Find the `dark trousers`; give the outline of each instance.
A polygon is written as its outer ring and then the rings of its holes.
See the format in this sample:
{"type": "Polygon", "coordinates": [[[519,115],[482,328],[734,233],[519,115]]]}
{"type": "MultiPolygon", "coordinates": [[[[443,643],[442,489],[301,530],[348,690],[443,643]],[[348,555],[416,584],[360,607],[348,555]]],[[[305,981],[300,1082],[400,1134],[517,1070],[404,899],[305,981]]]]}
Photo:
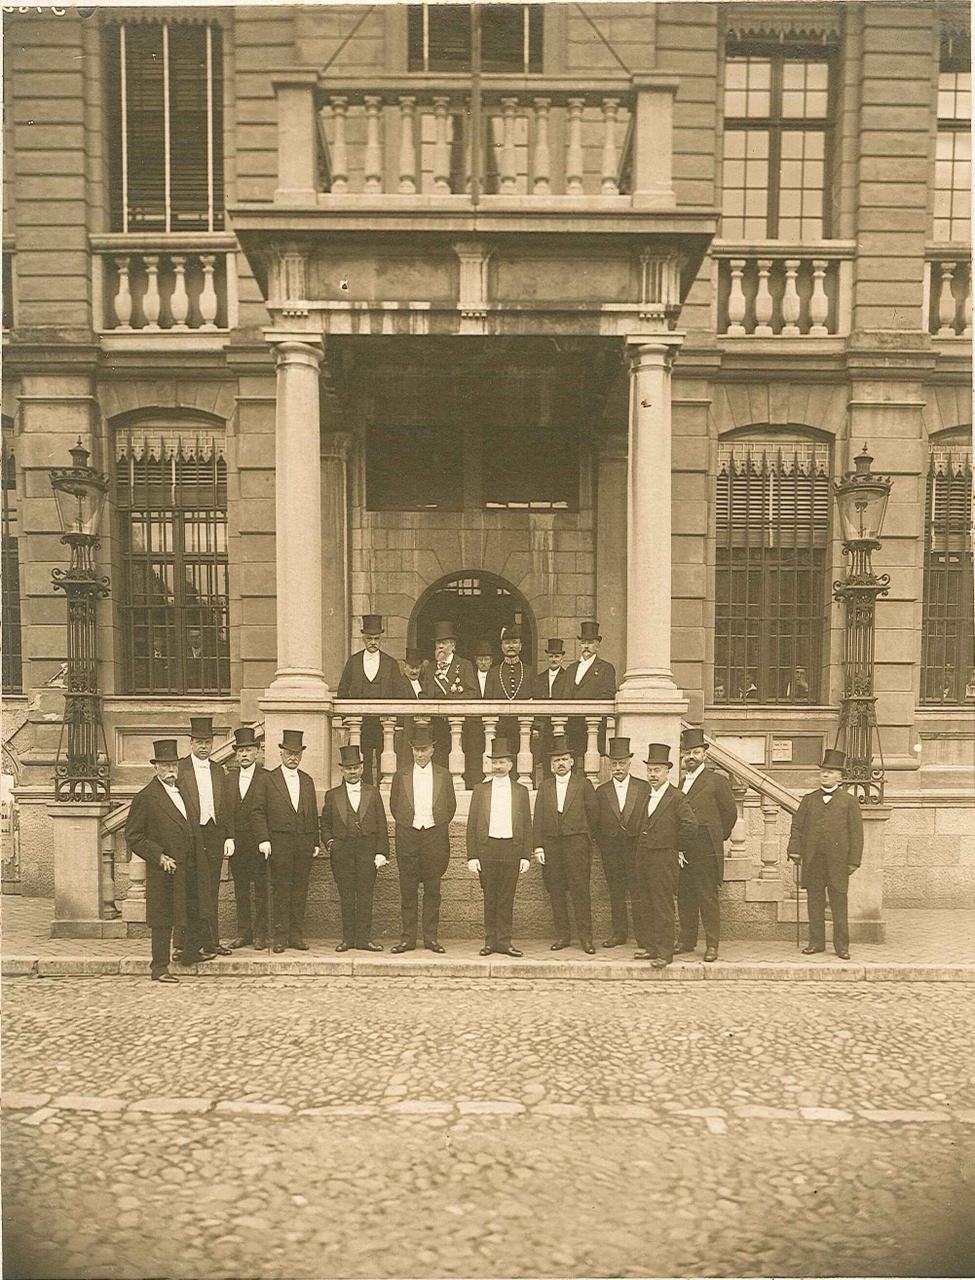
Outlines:
{"type": "Polygon", "coordinates": [[[545,862],[543,868],[543,881],[550,897],[557,940],[569,940],[571,936],[567,899],[571,899],[573,911],[581,942],[592,942],[592,926],[590,884],[592,849],[589,837],[584,835],[557,836],[544,844],[545,862]]]}
{"type": "Polygon", "coordinates": [[[396,824],[396,853],[400,887],[402,922],[402,941],[415,946],[417,941],[419,885],[423,884],[422,932],[424,943],[437,942],[441,899],[441,879],[449,864],[449,834],[447,825],[441,825],[423,830],[396,824]]]}
{"type": "Polygon", "coordinates": [[[151,975],[155,977],[167,970],[170,962],[172,933],[172,927],[151,927],[151,975]]]}
{"type": "Polygon", "coordinates": [[[637,871],[642,885],[646,908],[647,939],[646,950],[669,963],[673,958],[675,934],[675,897],[678,880],[678,853],[676,849],[638,849],[636,856],[637,871]]]}
{"type": "Polygon", "coordinates": [[[252,840],[237,839],[234,856],[230,860],[235,896],[238,935],[248,940],[267,936],[266,881],[265,859],[258,851],[256,843],[252,840]]]}
{"type": "Polygon", "coordinates": [[[218,896],[224,858],[224,845],[227,838],[226,829],[211,822],[200,827],[204,855],[206,860],[209,874],[211,896],[210,941],[214,947],[218,944],[219,938],[218,896]]]}
{"type": "Polygon", "coordinates": [[[383,728],[378,716],[365,716],[362,721],[360,735],[360,748],[363,759],[363,779],[367,784],[378,783],[381,777],[381,757],[383,749],[383,728]]]}
{"type": "Polygon", "coordinates": [[[645,905],[641,883],[637,874],[635,857],[636,837],[621,837],[606,840],[598,847],[610,898],[613,938],[623,940],[627,937],[627,913],[626,898],[629,893],[635,938],[641,947],[646,947],[645,905]]]}
{"type": "Polygon", "coordinates": [[[315,837],[306,837],[300,840],[273,832],[271,839],[272,853],[269,860],[272,889],[273,931],[274,941],[285,945],[290,941],[302,940],[304,919],[315,837]]]}
{"type": "Polygon", "coordinates": [[[481,869],[479,879],[484,894],[484,922],[485,946],[497,951],[506,950],[511,944],[513,921],[513,908],[521,861],[514,850],[514,842],[510,839],[489,839],[487,852],[479,856],[481,869]]]}
{"type": "Polygon", "coordinates": [[[677,894],[680,946],[692,948],[697,944],[699,917],[703,927],[707,946],[717,949],[720,937],[719,868],[718,859],[711,845],[710,837],[699,838],[685,855],[687,864],[680,869],[677,894]]]}
{"type": "MultiPolygon", "coordinates": [[[[209,920],[201,917],[197,884],[196,854],[191,854],[187,859],[183,872],[185,879],[185,901],[186,923],[176,931],[177,943],[182,950],[182,959],[189,963],[193,962],[200,953],[209,947],[211,930],[209,920]]],[[[174,930],[172,926],[151,926],[151,974],[155,976],[168,969],[174,930]]]]}
{"type": "Polygon", "coordinates": [[[483,758],[486,742],[483,723],[478,717],[466,717],[463,728],[462,741],[465,754],[465,769],[464,778],[466,788],[471,789],[484,779],[483,758]]]}
{"type": "Polygon", "coordinates": [[[342,918],[343,941],[350,946],[362,946],[371,940],[374,888],[376,876],[374,838],[355,837],[337,842],[332,846],[331,859],[332,872],[338,889],[342,918]]]}
{"type": "Polygon", "coordinates": [[[833,928],[833,946],[836,953],[849,951],[848,900],[848,889],[835,887],[827,882],[825,860],[814,859],[805,872],[809,925],[809,946],[819,949],[825,948],[826,935],[825,924],[825,900],[828,891],[833,928]]]}

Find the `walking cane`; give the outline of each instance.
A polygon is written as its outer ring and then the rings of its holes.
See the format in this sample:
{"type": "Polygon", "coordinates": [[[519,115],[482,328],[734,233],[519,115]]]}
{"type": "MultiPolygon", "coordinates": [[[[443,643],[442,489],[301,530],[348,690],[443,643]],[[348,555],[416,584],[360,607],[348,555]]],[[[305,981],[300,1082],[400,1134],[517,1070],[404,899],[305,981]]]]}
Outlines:
{"type": "Polygon", "coordinates": [[[266,900],[266,911],[267,915],[266,926],[266,938],[267,950],[270,958],[272,946],[272,936],[274,924],[273,915],[273,908],[272,885],[270,869],[270,854],[265,860],[266,900]]]}
{"type": "Polygon", "coordinates": [[[800,889],[799,878],[800,880],[799,865],[799,861],[794,861],[796,888],[796,948],[800,949],[800,898],[799,900],[800,889]]]}

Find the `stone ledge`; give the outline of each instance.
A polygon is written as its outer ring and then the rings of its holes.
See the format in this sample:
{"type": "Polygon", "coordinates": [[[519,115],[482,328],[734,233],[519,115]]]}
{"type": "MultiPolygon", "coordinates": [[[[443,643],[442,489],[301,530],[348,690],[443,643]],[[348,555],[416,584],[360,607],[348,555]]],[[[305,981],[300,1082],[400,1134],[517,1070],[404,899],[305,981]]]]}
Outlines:
{"type": "Polygon", "coordinates": [[[865,981],[900,981],[975,982],[975,964],[955,964],[951,965],[896,963],[868,963],[863,966],[865,981]]]}
{"type": "Polygon", "coordinates": [[[40,977],[57,976],[98,976],[119,974],[121,961],[119,957],[79,957],[40,957],[37,962],[37,972],[40,977]]]}

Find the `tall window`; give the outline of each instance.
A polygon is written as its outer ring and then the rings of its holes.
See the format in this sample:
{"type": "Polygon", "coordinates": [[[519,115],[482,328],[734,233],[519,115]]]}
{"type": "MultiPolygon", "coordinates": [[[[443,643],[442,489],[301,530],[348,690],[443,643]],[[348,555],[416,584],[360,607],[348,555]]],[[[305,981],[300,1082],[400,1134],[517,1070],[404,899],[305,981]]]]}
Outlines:
{"type": "Polygon", "coordinates": [[[971,87],[970,44],[967,40],[945,38],[942,45],[938,95],[933,234],[936,242],[968,241],[971,235],[972,179],[971,154],[971,87]]]}
{"type": "Polygon", "coordinates": [[[972,483],[972,454],[970,445],[959,439],[956,443],[935,445],[930,453],[925,510],[925,540],[922,631],[921,702],[928,704],[958,704],[975,702],[975,626],[973,622],[973,555],[971,525],[972,483]]]}
{"type": "Polygon", "coordinates": [[[722,176],[722,236],[727,239],[762,239],[815,242],[829,235],[826,194],[828,178],[830,87],[830,62],[822,50],[769,50],[730,43],[725,64],[723,157],[722,176]]]}
{"type": "Polygon", "coordinates": [[[131,694],[228,694],[230,690],[228,553],[227,548],[227,467],[214,442],[174,440],[153,443],[124,441],[117,457],[116,476],[122,568],[120,597],[124,690],[131,694]]]}
{"type": "Polygon", "coordinates": [[[217,23],[132,21],[108,26],[107,74],[110,129],[111,219],[115,231],[211,231],[223,228],[222,61],[221,29],[217,23]]]}
{"type": "Polygon", "coordinates": [[[716,549],[714,697],[715,703],[819,703],[825,654],[823,640],[828,618],[827,571],[830,507],[829,450],[825,443],[775,434],[721,445],[716,492],[717,522],[716,549]]]}
{"type": "MultiPolygon", "coordinates": [[[[408,11],[408,69],[412,72],[469,72],[471,65],[471,6],[464,4],[425,4],[410,5],[408,11]]],[[[484,72],[522,74],[542,72],[542,5],[536,4],[484,4],[480,5],[481,67],[484,72]]]]}
{"type": "Polygon", "coordinates": [[[7,429],[4,425],[2,444],[2,470],[0,474],[0,487],[2,499],[2,564],[0,568],[0,579],[2,583],[2,634],[0,640],[2,647],[2,691],[7,694],[22,693],[21,600],[20,596],[16,477],[15,459],[7,438],[7,429]]]}

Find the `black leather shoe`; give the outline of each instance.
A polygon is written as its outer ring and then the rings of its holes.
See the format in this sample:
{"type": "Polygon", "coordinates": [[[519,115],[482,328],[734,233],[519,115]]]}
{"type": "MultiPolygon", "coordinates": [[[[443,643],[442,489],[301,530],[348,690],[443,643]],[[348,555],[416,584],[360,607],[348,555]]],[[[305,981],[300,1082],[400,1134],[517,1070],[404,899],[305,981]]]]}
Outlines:
{"type": "Polygon", "coordinates": [[[254,940],[251,937],[239,936],[231,940],[227,945],[230,951],[235,951],[254,944],[254,940]]]}
{"type": "Polygon", "coordinates": [[[424,945],[425,949],[437,954],[445,954],[445,949],[442,945],[435,941],[430,942],[425,942],[424,945]]]}
{"type": "Polygon", "coordinates": [[[281,943],[274,943],[272,950],[274,954],[280,954],[284,953],[285,949],[285,945],[281,943]]]}
{"type": "Polygon", "coordinates": [[[408,942],[402,941],[391,946],[391,954],[401,954],[415,949],[415,944],[408,942]]]}
{"type": "Polygon", "coordinates": [[[233,954],[233,951],[228,947],[218,943],[214,948],[213,954],[219,956],[229,956],[233,954]]]}
{"type": "Polygon", "coordinates": [[[557,951],[569,947],[571,944],[569,939],[558,939],[550,945],[550,950],[557,951]]]}
{"type": "Polygon", "coordinates": [[[336,952],[341,953],[351,950],[353,945],[345,941],[342,941],[334,947],[336,952]]]}
{"type": "Polygon", "coordinates": [[[703,958],[705,962],[713,962],[717,960],[718,956],[718,952],[716,947],[708,947],[706,950],[703,958]]]}
{"type": "Polygon", "coordinates": [[[307,951],[310,949],[309,945],[302,938],[297,940],[292,940],[288,945],[292,948],[301,951],[307,951]]]}
{"type": "Polygon", "coordinates": [[[614,937],[602,942],[602,948],[613,948],[618,946],[625,945],[626,939],[625,937],[614,937]]]}
{"type": "Polygon", "coordinates": [[[655,960],[658,958],[657,953],[646,950],[639,950],[634,953],[634,959],[645,960],[655,960]]]}
{"type": "Polygon", "coordinates": [[[253,941],[253,948],[256,950],[265,950],[267,947],[267,939],[259,936],[256,936],[253,941]]]}
{"type": "Polygon", "coordinates": [[[850,960],[850,953],[847,951],[839,951],[839,950],[835,952],[838,959],[845,960],[850,960]]]}
{"type": "Polygon", "coordinates": [[[487,946],[480,948],[478,955],[483,956],[488,956],[492,954],[494,950],[494,948],[487,946]]]}
{"type": "Polygon", "coordinates": [[[382,945],[372,941],[366,943],[361,945],[357,945],[357,949],[370,952],[380,952],[384,949],[382,945]]]}
{"type": "Polygon", "coordinates": [[[658,957],[651,960],[651,967],[658,969],[666,968],[671,962],[658,957]]]}
{"type": "Polygon", "coordinates": [[[523,951],[520,950],[512,946],[505,948],[500,948],[497,953],[506,955],[511,957],[518,958],[523,956],[523,951]]]}
{"type": "MultiPolygon", "coordinates": [[[[200,962],[206,962],[216,958],[218,953],[214,950],[202,950],[196,958],[200,962]]],[[[233,953],[227,952],[228,955],[233,953]]]]}
{"type": "Polygon", "coordinates": [[[177,963],[182,961],[183,952],[182,948],[174,948],[172,952],[172,960],[177,963]]]}
{"type": "Polygon", "coordinates": [[[591,955],[595,954],[595,948],[591,940],[586,940],[581,943],[582,950],[587,954],[591,955]]]}
{"type": "Polygon", "coordinates": [[[674,954],[686,954],[693,953],[696,949],[696,944],[694,945],[679,945],[675,947],[674,954]]]}
{"type": "Polygon", "coordinates": [[[175,984],[180,981],[177,977],[167,970],[160,973],[151,975],[153,981],[168,984],[175,984]]]}
{"type": "Polygon", "coordinates": [[[819,947],[807,946],[802,949],[801,954],[806,955],[825,953],[825,947],[819,947]]]}

